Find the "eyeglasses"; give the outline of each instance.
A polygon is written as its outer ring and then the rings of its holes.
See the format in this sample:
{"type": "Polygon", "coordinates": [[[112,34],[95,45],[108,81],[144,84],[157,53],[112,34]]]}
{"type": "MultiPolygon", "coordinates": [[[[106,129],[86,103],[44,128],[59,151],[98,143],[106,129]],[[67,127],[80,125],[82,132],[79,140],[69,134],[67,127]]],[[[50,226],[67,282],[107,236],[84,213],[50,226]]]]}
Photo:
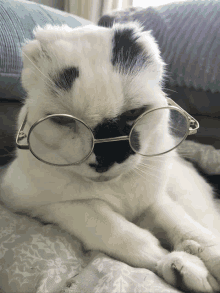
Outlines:
{"type": "Polygon", "coordinates": [[[27,120],[27,114],[18,132],[16,139],[16,145],[19,149],[28,150],[39,160],[49,165],[62,166],[76,165],[82,163],[92,154],[95,144],[123,141],[128,141],[132,150],[140,155],[149,157],[161,155],[171,151],[180,145],[188,136],[196,133],[199,127],[199,123],[190,115],[171,99],[167,97],[168,106],[150,109],[142,114],[136,119],[131,127],[129,135],[124,135],[117,137],[99,139],[95,139],[92,129],[83,121],[71,115],[63,114],[57,114],[49,115],[35,122],[30,128],[28,134],[23,133],[27,120]],[[20,144],[21,141],[26,138],[28,144],[20,144]]]}

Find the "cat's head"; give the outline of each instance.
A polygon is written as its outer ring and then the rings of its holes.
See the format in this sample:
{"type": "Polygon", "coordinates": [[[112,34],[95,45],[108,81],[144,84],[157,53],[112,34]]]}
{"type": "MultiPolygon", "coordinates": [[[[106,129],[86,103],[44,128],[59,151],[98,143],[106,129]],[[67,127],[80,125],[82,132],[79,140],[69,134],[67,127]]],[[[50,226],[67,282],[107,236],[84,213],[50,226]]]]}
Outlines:
{"type": "MultiPolygon", "coordinates": [[[[125,24],[114,24],[112,28],[107,28],[91,25],[72,29],[66,25],[60,26],[54,26],[48,25],[43,28],[39,27],[34,31],[35,39],[27,42],[23,48],[23,60],[22,83],[27,93],[25,108],[28,113],[27,127],[31,127],[36,121],[51,114],[69,114],[81,120],[92,129],[95,139],[98,139],[128,135],[133,123],[138,116],[150,108],[163,106],[167,104],[161,85],[164,69],[164,64],[160,56],[158,46],[149,32],[143,32],[138,23],[129,23],[125,24]]],[[[95,144],[93,152],[87,160],[80,164],[67,167],[86,178],[103,181],[128,171],[141,162],[142,157],[134,152],[131,148],[128,141],[118,141],[105,143],[95,144]]],[[[75,142],[71,135],[67,138],[63,139],[64,130],[56,122],[51,124],[51,134],[60,131],[60,140],[53,143],[59,157],[59,144],[65,144],[63,156],[68,160],[72,155],[71,144],[75,142]]],[[[77,151],[81,152],[83,147],[77,151]]]]}

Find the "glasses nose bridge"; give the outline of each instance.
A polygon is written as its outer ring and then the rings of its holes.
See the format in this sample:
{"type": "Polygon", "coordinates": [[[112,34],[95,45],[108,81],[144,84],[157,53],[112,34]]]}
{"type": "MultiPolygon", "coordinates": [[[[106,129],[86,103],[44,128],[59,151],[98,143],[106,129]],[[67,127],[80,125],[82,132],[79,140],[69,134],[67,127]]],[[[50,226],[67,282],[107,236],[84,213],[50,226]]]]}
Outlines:
{"type": "Polygon", "coordinates": [[[99,143],[109,142],[122,141],[129,140],[129,135],[125,136],[123,136],[110,138],[100,139],[94,139],[94,144],[99,143]]]}

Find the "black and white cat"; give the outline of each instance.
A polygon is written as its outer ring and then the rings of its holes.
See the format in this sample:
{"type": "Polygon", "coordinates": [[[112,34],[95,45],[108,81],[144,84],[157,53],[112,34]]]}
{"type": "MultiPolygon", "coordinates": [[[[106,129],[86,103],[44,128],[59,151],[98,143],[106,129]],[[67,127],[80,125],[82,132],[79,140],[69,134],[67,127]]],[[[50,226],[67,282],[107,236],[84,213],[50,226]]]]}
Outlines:
{"type": "MultiPolygon", "coordinates": [[[[80,163],[68,166],[59,166],[48,164],[38,159],[27,149],[18,149],[16,158],[7,169],[1,184],[1,198],[7,207],[17,212],[24,212],[31,216],[59,225],[67,231],[80,239],[87,250],[99,250],[132,266],[150,269],[175,287],[196,292],[213,292],[220,291],[220,219],[214,206],[212,189],[190,164],[178,156],[176,149],[161,156],[145,157],[131,150],[128,139],[95,144],[92,153],[80,163]],[[171,252],[163,248],[160,243],[169,245],[171,252]]],[[[143,32],[137,23],[114,24],[112,28],[105,28],[92,25],[71,29],[67,25],[39,27],[35,30],[35,39],[26,43],[23,49],[23,58],[22,85],[28,93],[18,119],[18,127],[27,116],[23,132],[27,134],[39,120],[54,114],[66,114],[77,118],[92,130],[95,139],[118,137],[124,133],[128,135],[135,120],[147,110],[167,106],[167,98],[162,89],[164,66],[157,44],[149,32],[143,32]]],[[[73,156],[81,158],[87,136],[77,136],[80,131],[63,124],[51,116],[52,121],[45,120],[50,133],[43,128],[35,137],[36,143],[44,139],[51,148],[51,152],[55,152],[58,160],[70,162],[73,156]],[[54,133],[59,133],[58,139],[53,138],[54,133]],[[76,142],[73,152],[72,143],[76,142]],[[58,152],[61,145],[63,152],[58,152]]],[[[155,129],[153,139],[147,137],[144,146],[156,150],[160,145],[167,143],[166,117],[158,117],[158,121],[164,118],[164,127],[157,130],[157,121],[149,121],[149,129],[155,129]]],[[[141,134],[136,132],[137,140],[141,141],[141,134]]]]}

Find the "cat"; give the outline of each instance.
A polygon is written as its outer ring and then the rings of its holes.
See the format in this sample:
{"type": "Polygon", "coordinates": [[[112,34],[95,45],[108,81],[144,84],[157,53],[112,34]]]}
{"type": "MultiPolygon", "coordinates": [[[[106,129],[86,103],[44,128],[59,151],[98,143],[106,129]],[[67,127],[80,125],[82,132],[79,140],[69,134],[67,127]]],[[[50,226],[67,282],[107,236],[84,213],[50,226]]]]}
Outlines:
{"type": "MultiPolygon", "coordinates": [[[[22,50],[23,61],[22,84],[28,94],[18,117],[18,128],[25,122],[21,130],[26,134],[19,138],[19,143],[23,142],[31,129],[32,133],[40,124],[42,128],[36,136],[37,141],[45,139],[51,150],[51,154],[56,153],[59,145],[63,145],[63,153],[57,155],[57,160],[70,162],[75,158],[81,158],[78,164],[58,166],[42,161],[34,155],[34,151],[27,147],[17,149],[15,159],[6,170],[1,183],[1,199],[5,206],[15,212],[21,212],[44,221],[58,225],[80,240],[86,250],[99,250],[114,258],[133,266],[149,269],[157,274],[170,284],[185,291],[206,292],[220,291],[220,219],[213,202],[213,189],[198,173],[191,164],[179,156],[176,149],[158,156],[146,157],[133,150],[127,140],[105,142],[90,145],[86,142],[92,131],[96,139],[120,137],[121,133],[128,136],[135,122],[145,111],[168,106],[167,97],[163,90],[163,82],[165,74],[165,65],[160,55],[159,47],[149,31],[144,31],[136,21],[122,24],[116,23],[110,28],[89,25],[72,29],[66,25],[57,26],[47,25],[43,28],[38,26],[34,31],[34,39],[25,43],[22,50]],[[84,142],[73,151],[71,138],[77,140],[77,130],[84,142]],[[51,125],[46,129],[38,122],[44,120],[51,125]],[[71,126],[71,117],[78,119],[75,124],[71,126]],[[60,135],[58,140],[52,138],[56,132],[60,135]],[[66,136],[71,131],[74,127],[76,133],[66,136]],[[85,145],[89,147],[84,158],[85,145]],[[62,121],[62,114],[69,115],[62,121]],[[81,133],[80,127],[86,131],[81,133]],[[54,114],[61,115],[54,118],[54,114]]],[[[149,121],[149,128],[153,135],[151,141],[146,140],[146,146],[154,150],[167,143],[166,118],[159,114],[155,121],[149,121]],[[164,118],[163,130],[157,128],[157,121],[164,118]]],[[[136,139],[141,140],[140,133],[136,133],[136,139]]],[[[33,135],[29,134],[29,144],[33,135]]],[[[44,160],[50,160],[50,155],[44,160]]]]}

